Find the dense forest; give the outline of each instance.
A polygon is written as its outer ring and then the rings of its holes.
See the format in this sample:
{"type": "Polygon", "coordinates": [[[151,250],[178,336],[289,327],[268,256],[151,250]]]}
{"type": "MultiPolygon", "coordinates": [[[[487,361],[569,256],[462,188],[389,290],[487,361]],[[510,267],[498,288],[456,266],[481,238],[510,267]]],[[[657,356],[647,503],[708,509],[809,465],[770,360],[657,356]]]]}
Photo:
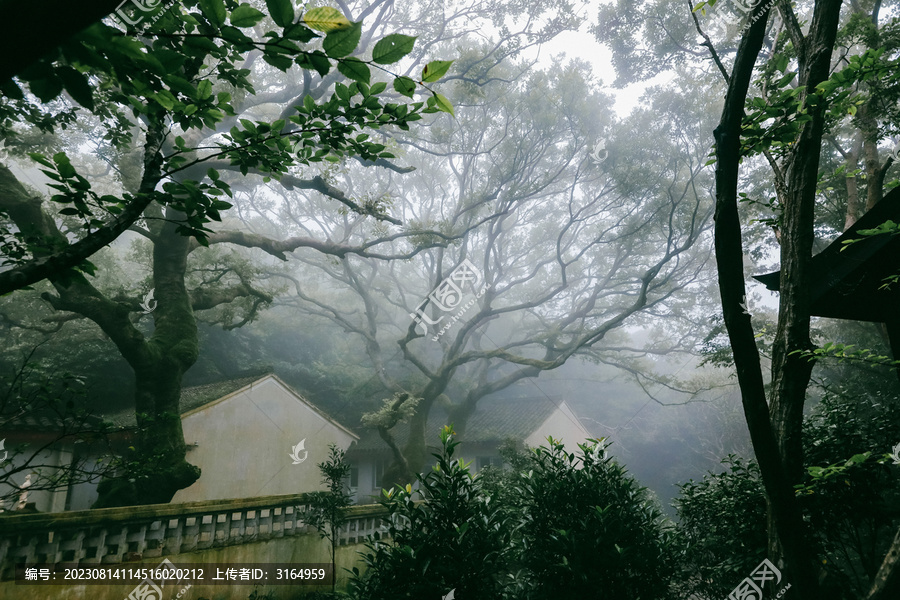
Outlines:
{"type": "MultiPolygon", "coordinates": [[[[372,432],[389,453],[381,502],[390,515],[390,542],[372,542],[348,592],[354,598],[623,598],[892,600],[900,597],[900,252],[900,17],[896,3],[871,0],[596,1],[410,0],[124,2],[87,1],[82,9],[8,4],[0,95],[0,441],[25,423],[53,421],[61,438],[106,442],[117,435],[114,415],[128,413],[135,425],[127,448],[114,445],[102,463],[74,460],[64,471],[41,470],[41,447],[0,443],[0,500],[11,515],[24,491],[51,490],[79,481],[98,483],[97,508],[168,503],[200,478],[181,427],[183,389],[270,372],[355,432],[372,432]],[[499,401],[568,406],[592,437],[575,444],[552,437],[539,447],[505,444],[503,464],[477,469],[457,456],[483,407],[499,401]]],[[[331,501],[344,506],[342,453],[333,452],[331,501]]]]}

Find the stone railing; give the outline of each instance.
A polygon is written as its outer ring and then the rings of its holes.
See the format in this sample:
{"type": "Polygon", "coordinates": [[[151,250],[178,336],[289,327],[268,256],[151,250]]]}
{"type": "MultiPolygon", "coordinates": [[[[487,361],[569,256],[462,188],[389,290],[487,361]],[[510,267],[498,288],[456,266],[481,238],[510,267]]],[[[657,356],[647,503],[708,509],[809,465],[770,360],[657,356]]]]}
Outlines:
{"type": "MultiPolygon", "coordinates": [[[[0,579],[10,578],[15,564],[111,564],[152,557],[169,556],[217,547],[235,545],[311,533],[303,518],[308,506],[307,494],[240,499],[102,509],[57,513],[2,516],[0,520],[0,579]]],[[[348,511],[349,520],[339,533],[339,545],[362,543],[368,536],[379,537],[382,531],[382,519],[387,514],[380,505],[350,507],[348,511]]]]}

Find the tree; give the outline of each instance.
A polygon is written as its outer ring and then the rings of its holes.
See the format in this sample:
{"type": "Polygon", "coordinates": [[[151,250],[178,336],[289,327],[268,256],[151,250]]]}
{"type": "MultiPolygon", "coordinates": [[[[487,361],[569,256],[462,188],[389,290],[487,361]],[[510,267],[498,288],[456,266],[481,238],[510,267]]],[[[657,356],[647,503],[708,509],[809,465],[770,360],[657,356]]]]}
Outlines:
{"type": "MultiPolygon", "coordinates": [[[[898,435],[895,395],[884,391],[884,381],[892,379],[885,369],[879,374],[867,369],[844,368],[841,383],[829,385],[826,394],[804,422],[805,472],[796,494],[805,520],[810,523],[810,544],[823,559],[820,575],[825,598],[865,598],[897,527],[896,500],[898,489],[895,467],[879,459],[889,453],[898,435]],[[860,454],[859,448],[870,449],[860,454]]],[[[758,525],[766,519],[766,499],[757,463],[730,456],[723,460],[725,472],[705,475],[701,481],[683,484],[678,501],[679,531],[686,549],[684,571],[688,576],[685,585],[689,591],[709,600],[726,596],[742,578],[756,566],[767,547],[767,532],[758,525]]]]}
{"type": "MultiPolygon", "coordinates": [[[[449,83],[447,93],[459,109],[455,129],[433,125],[398,139],[400,145],[425,151],[403,189],[390,200],[419,223],[464,241],[422,252],[420,261],[392,263],[356,255],[337,263],[315,255],[300,259],[320,272],[317,293],[298,289],[294,303],[313,317],[327,319],[363,341],[374,379],[372,396],[389,398],[385,406],[373,406],[372,423],[393,452],[394,464],[387,478],[396,483],[410,481],[426,461],[425,428],[433,407],[443,404],[463,440],[467,421],[483,398],[560,366],[573,357],[628,366],[630,354],[665,353],[687,346],[693,327],[675,317],[665,326],[678,333],[679,343],[641,348],[629,342],[622,329],[650,324],[652,315],[666,310],[680,317],[688,300],[677,292],[703,285],[705,252],[694,245],[705,233],[711,212],[701,190],[709,181],[700,177],[705,150],[692,145],[680,98],[667,98],[623,123],[610,122],[607,99],[590,91],[592,81],[583,63],[557,64],[546,71],[532,71],[519,77],[512,89],[503,82],[476,88],[449,83]],[[477,270],[476,289],[467,290],[458,307],[445,315],[428,296],[462,263],[477,270]],[[652,146],[624,143],[645,133],[649,116],[664,112],[672,118],[655,126],[652,146]],[[405,443],[398,442],[392,428],[401,420],[409,421],[411,434],[405,443]],[[609,158],[599,164],[598,156],[603,142],[609,158]],[[420,398],[414,412],[402,402],[420,398]],[[468,307],[457,323],[453,313],[468,307]],[[405,363],[396,367],[398,353],[405,363]],[[557,108],[548,116],[547,105],[557,108]]],[[[322,224],[335,236],[369,236],[366,223],[352,226],[336,219],[322,224]]],[[[525,70],[523,65],[512,63],[494,67],[488,77],[504,82],[525,70]]],[[[462,71],[478,60],[477,46],[457,59],[462,71]]],[[[411,252],[426,237],[399,242],[394,253],[411,252]]],[[[370,186],[376,196],[387,188],[385,183],[370,186]]]]}
{"type": "Polygon", "coordinates": [[[352,498],[347,492],[346,479],[350,472],[350,466],[344,459],[344,451],[331,444],[328,459],[317,465],[322,475],[322,483],[327,487],[327,491],[312,493],[309,506],[304,517],[306,523],[316,528],[322,538],[327,539],[331,547],[332,579],[332,592],[334,592],[336,583],[335,560],[339,531],[348,520],[342,511],[352,504],[352,498]]]}
{"type": "Polygon", "coordinates": [[[595,33],[613,47],[619,79],[645,78],[667,70],[680,56],[708,57],[706,64],[689,72],[692,80],[724,79],[726,87],[721,121],[715,132],[716,180],[716,253],[723,310],[748,425],[769,503],[769,554],[783,560],[799,593],[816,595],[815,553],[804,543],[803,526],[792,489],[802,475],[803,453],[801,438],[804,405],[814,364],[803,359],[811,349],[808,297],[808,261],[818,236],[827,236],[853,223],[866,203],[869,207],[883,195],[887,171],[894,160],[878,158],[886,134],[896,128],[895,23],[882,17],[880,3],[854,4],[842,12],[840,3],[819,1],[790,5],[784,2],[747,4],[701,1],[687,14],[687,6],[659,0],[620,16],[604,6],[595,33]],[[767,392],[756,335],[749,314],[743,273],[747,256],[762,261],[774,246],[779,246],[782,286],[771,363],[771,389],[767,392]],[[642,35],[648,44],[630,44],[642,35]],[[863,184],[867,201],[859,200],[863,184]]]}
{"type": "MultiPolygon", "coordinates": [[[[246,267],[222,263],[209,274],[197,273],[200,289],[190,290],[189,256],[197,252],[214,261],[216,244],[231,244],[259,248],[284,261],[286,253],[303,246],[319,247],[337,254],[362,250],[358,248],[336,248],[305,237],[279,241],[236,231],[213,231],[206,226],[232,205],[222,200],[239,180],[208,166],[220,159],[225,169],[274,177],[287,188],[304,186],[317,189],[360,213],[390,219],[372,206],[361,206],[317,176],[307,179],[295,175],[299,166],[351,157],[395,168],[390,152],[363,132],[392,124],[402,129],[428,112],[453,111],[440,95],[432,91],[427,102],[383,102],[389,82],[372,80],[371,66],[383,71],[413,49],[414,37],[391,33],[373,45],[371,60],[356,58],[363,27],[332,8],[308,10],[298,22],[289,2],[270,2],[272,28],[265,14],[249,5],[214,1],[188,4],[159,15],[146,31],[130,34],[105,24],[96,24],[79,38],[75,54],[64,55],[42,79],[27,78],[33,97],[16,87],[3,106],[5,133],[13,144],[29,132],[25,125],[69,128],[76,109],[57,97],[63,88],[85,109],[86,126],[105,132],[101,155],[117,167],[122,182],[115,194],[101,194],[63,150],[48,157],[32,152],[30,156],[54,182],[52,204],[26,189],[7,166],[0,169],[2,233],[8,291],[48,276],[54,290],[40,295],[51,308],[92,320],[108,337],[135,372],[138,437],[132,454],[123,460],[124,478],[103,485],[99,505],[167,502],[175,492],[195,482],[199,471],[187,462],[178,407],[182,376],[198,357],[196,311],[211,310],[244,298],[250,301],[236,312],[219,316],[229,326],[249,321],[272,299],[271,292],[253,285],[246,267]],[[85,258],[129,228],[150,241],[155,308],[150,309],[155,327],[149,336],[131,314],[140,306],[135,299],[108,296],[86,277],[95,269],[85,258]],[[303,73],[298,93],[291,78],[270,94],[257,94],[248,66],[264,64],[275,72],[287,72],[296,64],[303,73]],[[258,120],[263,106],[284,102],[281,118],[258,120]],[[324,32],[321,50],[300,48],[320,37],[316,30],[324,32]],[[353,80],[349,85],[335,81],[334,69],[353,80]],[[141,152],[130,153],[132,139],[143,140],[141,152]],[[313,71],[321,87],[313,97],[313,71]]],[[[437,60],[418,79],[431,82],[441,77],[451,63],[437,60]]],[[[394,89],[410,98],[418,85],[406,76],[393,78],[394,89]]],[[[65,137],[50,143],[66,147],[65,137]]]]}
{"type": "Polygon", "coordinates": [[[741,137],[749,85],[768,24],[768,6],[755,8],[732,67],[721,123],[716,130],[716,252],[723,311],[739,380],[746,418],[769,504],[770,552],[783,556],[789,575],[803,597],[816,595],[818,588],[812,553],[793,491],[803,471],[802,434],[803,409],[813,365],[801,355],[810,348],[809,263],[812,252],[815,198],[817,193],[819,162],[833,86],[827,86],[840,15],[840,2],[816,1],[808,33],[804,36],[792,8],[784,2],[778,5],[785,32],[796,53],[798,87],[781,101],[795,118],[765,130],[765,135],[741,137]],[[778,223],[782,269],[778,321],[772,357],[772,387],[767,405],[763,375],[750,319],[741,307],[747,295],[743,278],[741,234],[737,203],[738,171],[743,154],[764,153],[775,174],[775,187],[779,205],[778,223]],[[767,154],[772,147],[777,157],[767,154]]]}
{"type": "MultiPolygon", "coordinates": [[[[371,161],[390,157],[378,144],[353,137],[358,130],[393,123],[405,128],[423,112],[453,109],[434,92],[427,105],[354,104],[349,99],[359,91],[364,100],[386,90],[383,81],[370,92],[371,64],[382,70],[412,50],[414,38],[397,34],[386,39],[367,63],[352,55],[361,37],[361,23],[353,23],[334,9],[313,9],[299,23],[288,0],[275,2],[274,29],[266,32],[266,41],[255,40],[240,31],[254,27],[266,16],[252,6],[217,0],[201,7],[192,2],[177,10],[158,10],[147,30],[128,33],[97,22],[54,57],[43,60],[23,77],[33,95],[27,98],[15,80],[6,81],[2,113],[4,137],[17,136],[17,124],[29,124],[48,131],[71,124],[74,110],[45,109],[39,104],[51,102],[63,92],[106,123],[106,139],[120,151],[134,135],[126,110],[146,125],[144,172],[136,194],[98,196],[61,153],[52,160],[32,158],[55,173],[56,202],[73,204],[62,212],[84,221],[83,238],[60,247],[41,241],[39,230],[2,231],[7,239],[6,265],[15,267],[0,274],[0,293],[6,293],[75,267],[130,227],[154,199],[187,214],[180,231],[203,238],[204,223],[217,219],[226,204],[212,198],[228,192],[211,177],[211,183],[181,188],[171,181],[166,196],[158,194],[153,182],[179,174],[203,178],[201,167],[213,158],[224,157],[244,173],[250,169],[282,176],[290,164],[334,160],[348,153],[371,161]],[[228,91],[211,96],[214,79],[253,96],[254,88],[237,62],[250,54],[260,53],[264,61],[283,72],[295,65],[326,76],[333,64],[357,85],[352,94],[333,95],[328,103],[318,106],[312,98],[304,108],[258,128],[245,119],[220,142],[207,149],[190,144],[210,137],[208,129],[227,131],[248,107],[234,103],[228,91]],[[167,140],[164,132],[169,114],[189,141],[167,140]],[[322,50],[301,50],[297,42],[306,44],[319,37],[314,30],[330,33],[322,50]],[[204,76],[206,59],[215,59],[215,79],[204,76]],[[154,52],[147,52],[141,36],[151,36],[154,52]],[[103,82],[98,91],[92,90],[91,76],[103,82]]],[[[2,170],[0,185],[18,201],[9,200],[3,210],[21,213],[26,202],[11,171],[2,170]]],[[[438,60],[420,80],[434,81],[445,73],[450,62],[438,60]]],[[[411,98],[417,84],[407,76],[396,85],[411,98]]],[[[301,182],[319,188],[358,209],[350,200],[316,182],[301,182]]],[[[300,104],[308,93],[293,98],[300,104]]]]}
{"type": "MultiPolygon", "coordinates": [[[[779,185],[783,208],[781,237],[782,277],[778,330],[773,358],[773,388],[770,411],[766,398],[760,362],[749,317],[739,307],[747,296],[742,273],[742,254],[737,207],[738,166],[741,154],[740,130],[749,83],[768,20],[766,10],[754,9],[753,16],[761,15],[742,39],[730,79],[722,120],[716,131],[716,178],[717,182],[716,253],[725,325],[729,333],[747,421],[770,506],[770,542],[779,541],[789,572],[801,595],[814,594],[818,588],[812,566],[811,553],[804,547],[804,528],[792,489],[802,466],[799,431],[806,388],[812,365],[791,352],[810,348],[806,266],[812,251],[812,206],[815,196],[819,152],[824,124],[824,103],[810,108],[810,119],[799,125],[798,142],[787,157],[789,169],[779,185]]],[[[818,2],[809,35],[794,39],[800,58],[798,67],[801,96],[816,94],[816,86],[826,79],[839,15],[839,3],[818,2]]],[[[796,18],[787,6],[784,19],[796,26],[796,18]]]]}
{"type": "Polygon", "coordinates": [[[746,461],[734,455],[730,455],[722,460],[725,471],[717,474],[709,473],[699,482],[691,480],[679,486],[680,494],[675,503],[679,516],[677,534],[684,549],[683,582],[686,594],[695,594],[707,600],[726,597],[735,587],[735,583],[740,581],[758,565],[760,556],[765,554],[767,543],[767,532],[759,524],[765,521],[766,499],[760,482],[758,465],[752,461],[746,461]]]}

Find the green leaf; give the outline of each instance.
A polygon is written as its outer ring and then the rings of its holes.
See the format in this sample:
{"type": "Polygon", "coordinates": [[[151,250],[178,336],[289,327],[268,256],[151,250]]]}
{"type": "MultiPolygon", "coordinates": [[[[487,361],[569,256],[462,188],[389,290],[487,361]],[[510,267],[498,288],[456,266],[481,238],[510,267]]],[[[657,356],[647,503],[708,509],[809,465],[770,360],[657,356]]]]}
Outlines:
{"type": "Polygon", "coordinates": [[[56,73],[61,79],[66,90],[72,98],[82,106],[90,110],[94,108],[92,89],[85,75],[69,66],[62,66],[57,69],[56,73]]]}
{"type": "Polygon", "coordinates": [[[1,94],[15,100],[20,100],[24,99],[24,93],[12,78],[0,84],[0,94],[1,94]]]}
{"type": "Polygon", "coordinates": [[[283,35],[285,38],[302,42],[303,43],[307,43],[318,36],[311,30],[303,25],[302,23],[298,22],[286,28],[283,35]]]}
{"type": "Polygon", "coordinates": [[[267,54],[263,56],[264,61],[282,71],[285,72],[295,63],[291,58],[285,56],[274,54],[267,54]]]}
{"type": "Polygon", "coordinates": [[[350,79],[368,84],[370,80],[370,69],[364,62],[356,58],[348,58],[338,62],[338,71],[342,74],[350,79]]]}
{"type": "Polygon", "coordinates": [[[286,27],[292,24],[295,16],[291,0],[266,0],[266,5],[271,16],[274,22],[281,27],[286,27]]]}
{"type": "Polygon", "coordinates": [[[327,56],[322,53],[317,51],[309,54],[308,57],[311,64],[316,71],[323,77],[328,74],[331,68],[331,64],[327,56]]]}
{"type": "Polygon", "coordinates": [[[31,159],[40,164],[49,168],[54,168],[52,162],[41,154],[39,153],[29,153],[28,155],[31,159]]]}
{"type": "Polygon", "coordinates": [[[200,7],[202,12],[213,25],[220,27],[225,23],[227,13],[223,0],[200,0],[200,7]]]}
{"type": "Polygon", "coordinates": [[[416,83],[410,78],[405,76],[401,76],[394,79],[393,83],[393,87],[398,93],[411,98],[416,90],[416,83]]]}
{"type": "Polygon", "coordinates": [[[338,30],[327,34],[323,42],[323,49],[327,55],[333,58],[342,58],[352,53],[356,48],[359,42],[361,35],[361,23],[353,23],[350,28],[338,30]]]}
{"type": "Polygon", "coordinates": [[[244,28],[252,27],[264,18],[265,14],[248,4],[244,3],[232,12],[230,19],[233,26],[244,28]]]}
{"type": "Polygon", "coordinates": [[[197,85],[198,97],[200,100],[204,100],[210,97],[212,93],[212,83],[208,79],[204,79],[197,85]]]}
{"type": "Polygon", "coordinates": [[[205,50],[208,53],[212,53],[218,51],[218,46],[210,39],[206,37],[187,37],[184,42],[184,46],[194,48],[205,50]]]}
{"type": "Polygon", "coordinates": [[[444,75],[452,64],[454,61],[448,61],[436,60],[428,63],[423,70],[422,75],[422,81],[427,82],[436,82],[444,75]]]}
{"type": "Polygon", "coordinates": [[[373,61],[380,64],[390,64],[398,61],[412,51],[417,37],[400,34],[391,34],[378,41],[373,50],[373,61]]]}
{"type": "Polygon", "coordinates": [[[171,75],[166,78],[166,82],[171,90],[179,92],[190,98],[195,99],[197,96],[197,90],[192,83],[182,77],[171,75]]]}
{"type": "Polygon", "coordinates": [[[789,61],[789,57],[785,54],[779,54],[776,59],[776,67],[780,72],[784,73],[788,65],[789,61]]]}
{"type": "Polygon", "coordinates": [[[248,50],[253,48],[253,40],[238,29],[231,26],[225,26],[220,28],[220,33],[223,39],[237,46],[242,46],[240,45],[248,46],[248,50]]]}
{"type": "Polygon", "coordinates": [[[63,81],[53,73],[50,76],[29,81],[29,90],[43,102],[49,102],[59,95],[63,88],[63,81]]]}
{"type": "Polygon", "coordinates": [[[174,107],[177,100],[168,90],[162,90],[159,92],[151,95],[151,97],[157,101],[161,106],[167,110],[171,111],[174,107]]]}
{"type": "Polygon", "coordinates": [[[332,7],[319,7],[310,10],[303,17],[304,22],[312,29],[326,33],[330,33],[338,30],[350,28],[353,24],[339,11],[332,7]]]}
{"type": "Polygon", "coordinates": [[[434,97],[436,101],[436,106],[440,111],[448,113],[455,117],[455,113],[452,104],[446,97],[439,93],[435,93],[434,97]]]}

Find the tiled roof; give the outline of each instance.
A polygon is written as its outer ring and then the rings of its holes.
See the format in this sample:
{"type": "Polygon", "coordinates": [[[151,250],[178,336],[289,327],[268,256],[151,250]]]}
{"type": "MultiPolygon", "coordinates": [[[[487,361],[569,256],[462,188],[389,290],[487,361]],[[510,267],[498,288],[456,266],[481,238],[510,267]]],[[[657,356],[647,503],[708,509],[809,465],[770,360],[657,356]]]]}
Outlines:
{"type": "Polygon", "coordinates": [[[63,430],[65,421],[71,427],[79,422],[81,431],[85,428],[100,430],[103,419],[93,415],[80,416],[75,414],[59,414],[47,411],[25,413],[23,416],[7,417],[0,416],[0,430],[5,431],[52,432],[59,432],[63,430]]]}
{"type": "MultiPolygon", "coordinates": [[[[509,438],[521,441],[528,437],[557,409],[557,405],[546,397],[531,397],[527,398],[499,398],[480,401],[474,414],[469,418],[466,429],[460,440],[470,443],[500,442],[509,438]]],[[[439,430],[449,421],[447,412],[441,407],[436,407],[431,411],[426,429],[426,445],[435,448],[440,447],[439,430]]],[[[369,429],[361,432],[361,439],[350,451],[357,452],[388,450],[386,445],[375,430],[369,429]]],[[[400,423],[391,431],[400,447],[406,444],[409,438],[409,430],[408,423],[400,423]]]]}
{"type": "MultiPolygon", "coordinates": [[[[255,374],[248,376],[182,389],[179,405],[180,413],[184,414],[209,403],[234,393],[269,376],[271,374],[255,374]]],[[[3,428],[7,430],[48,431],[59,431],[61,427],[61,420],[52,416],[28,414],[18,418],[3,428]]],[[[135,409],[128,408],[112,412],[108,412],[90,419],[98,422],[102,420],[112,424],[114,429],[127,429],[136,427],[135,409]]],[[[355,435],[323,411],[305,399],[304,400],[317,412],[352,435],[355,435]]],[[[285,387],[291,388],[282,382],[285,387]]]]}
{"type": "MultiPolygon", "coordinates": [[[[182,389],[179,404],[180,413],[184,414],[192,410],[233,393],[267,376],[257,374],[255,375],[202,385],[182,389]]],[[[130,408],[116,412],[104,415],[105,419],[118,428],[130,428],[136,426],[135,411],[130,408]]]]}

